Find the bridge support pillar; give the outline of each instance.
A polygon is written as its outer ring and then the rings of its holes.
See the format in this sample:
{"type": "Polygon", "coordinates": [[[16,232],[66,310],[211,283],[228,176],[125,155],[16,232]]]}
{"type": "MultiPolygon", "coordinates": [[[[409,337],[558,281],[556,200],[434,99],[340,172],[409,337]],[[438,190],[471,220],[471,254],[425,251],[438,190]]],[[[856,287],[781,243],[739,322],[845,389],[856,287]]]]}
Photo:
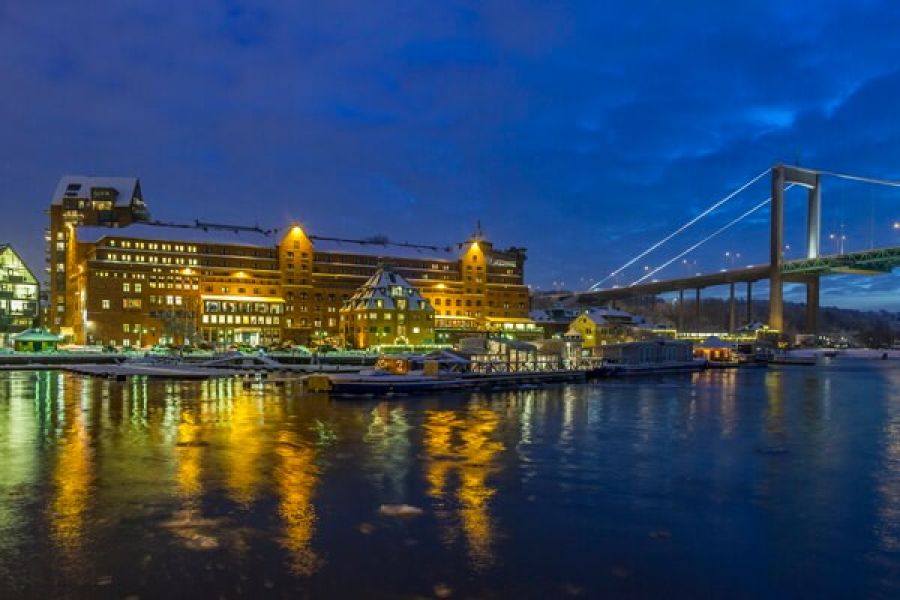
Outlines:
{"type": "Polygon", "coordinates": [[[779,331],[783,330],[783,277],[782,272],[783,258],[784,210],[783,212],[785,172],[784,166],[779,165],[772,168],[771,203],[770,271],[769,314],[769,327],[779,331]]]}
{"type": "Polygon", "coordinates": [[[735,287],[735,283],[731,281],[730,286],[729,309],[728,334],[733,334],[735,330],[736,320],[736,310],[735,287]]]}
{"type": "Polygon", "coordinates": [[[752,287],[752,282],[748,281],[747,283],[747,287],[746,302],[747,300],[746,315],[747,325],[753,323],[753,310],[752,287]]]}
{"type": "Polygon", "coordinates": [[[811,276],[806,283],[806,332],[810,334],[817,334],[818,330],[819,298],[820,294],[820,280],[818,276],[811,276]]]}
{"type": "Polygon", "coordinates": [[[699,332],[701,331],[701,288],[696,288],[695,311],[695,321],[696,331],[699,332]]]}
{"type": "Polygon", "coordinates": [[[807,248],[807,258],[815,258],[819,257],[820,251],[821,213],[821,175],[817,173],[814,177],[814,182],[808,191],[807,236],[806,234],[807,248]]]}
{"type": "Polygon", "coordinates": [[[678,317],[677,328],[680,333],[684,331],[684,289],[679,289],[678,310],[678,317]]]}

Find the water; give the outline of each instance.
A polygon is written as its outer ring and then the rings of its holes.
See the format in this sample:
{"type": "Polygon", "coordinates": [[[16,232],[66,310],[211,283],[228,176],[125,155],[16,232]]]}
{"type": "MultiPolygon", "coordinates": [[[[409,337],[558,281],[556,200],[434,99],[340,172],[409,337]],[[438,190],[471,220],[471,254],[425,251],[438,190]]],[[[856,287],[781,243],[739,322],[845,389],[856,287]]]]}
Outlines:
{"type": "Polygon", "coordinates": [[[387,401],[338,401],[302,396],[293,388],[244,389],[233,381],[190,383],[119,383],[47,372],[0,374],[0,598],[97,597],[318,597],[399,598],[432,597],[763,596],[900,597],[900,393],[900,362],[837,360],[827,367],[707,373],[652,380],[564,386],[495,394],[465,394],[387,401]],[[401,503],[420,508],[423,514],[404,518],[379,514],[380,505],[401,503]]]}

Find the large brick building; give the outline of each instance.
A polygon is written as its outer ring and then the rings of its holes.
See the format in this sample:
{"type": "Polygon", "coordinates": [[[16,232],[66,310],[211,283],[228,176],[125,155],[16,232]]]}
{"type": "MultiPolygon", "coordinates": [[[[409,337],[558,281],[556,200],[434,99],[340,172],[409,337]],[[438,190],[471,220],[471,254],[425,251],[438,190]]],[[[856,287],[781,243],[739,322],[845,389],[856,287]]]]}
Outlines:
{"type": "Polygon", "coordinates": [[[59,184],[50,209],[49,247],[51,328],[79,343],[142,346],[158,343],[205,340],[214,344],[344,343],[340,308],[385,263],[418,289],[434,310],[434,342],[449,341],[457,332],[496,331],[522,335],[535,334],[535,325],[528,319],[529,297],[523,278],[525,252],[522,248],[496,249],[478,231],[466,242],[437,246],[392,243],[382,238],[351,240],[311,235],[297,224],[283,230],[205,223],[175,224],[150,221],[137,179],[67,177],[59,184]]]}

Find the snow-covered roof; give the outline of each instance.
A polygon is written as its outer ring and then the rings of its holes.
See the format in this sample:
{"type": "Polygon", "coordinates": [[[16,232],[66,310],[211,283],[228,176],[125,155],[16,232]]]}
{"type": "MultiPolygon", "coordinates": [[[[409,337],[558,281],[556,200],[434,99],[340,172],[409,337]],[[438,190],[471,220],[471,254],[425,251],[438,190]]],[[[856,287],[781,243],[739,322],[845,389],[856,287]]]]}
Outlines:
{"type": "Polygon", "coordinates": [[[401,299],[407,299],[407,310],[421,310],[433,310],[429,302],[422,297],[418,289],[410,284],[406,279],[388,267],[383,266],[378,269],[353,295],[344,306],[344,310],[363,309],[381,309],[392,310],[397,308],[395,301],[401,299]]]}
{"type": "Polygon", "coordinates": [[[112,237],[147,240],[216,244],[232,244],[274,247],[278,240],[274,231],[248,227],[195,224],[134,223],[125,227],[115,228],[92,226],[82,226],[77,229],[77,239],[86,242],[97,242],[104,238],[112,237]]]}
{"type": "Polygon", "coordinates": [[[456,262],[457,256],[451,247],[420,245],[400,243],[393,243],[382,239],[364,240],[350,240],[334,238],[310,236],[315,252],[338,253],[373,256],[382,258],[417,259],[426,259],[456,262]]]}
{"type": "Polygon", "coordinates": [[[91,198],[91,188],[111,188],[117,191],[115,202],[118,206],[128,206],[134,197],[140,198],[140,186],[138,177],[100,177],[76,175],[65,175],[59,180],[50,203],[60,205],[65,198],[91,198]]]}

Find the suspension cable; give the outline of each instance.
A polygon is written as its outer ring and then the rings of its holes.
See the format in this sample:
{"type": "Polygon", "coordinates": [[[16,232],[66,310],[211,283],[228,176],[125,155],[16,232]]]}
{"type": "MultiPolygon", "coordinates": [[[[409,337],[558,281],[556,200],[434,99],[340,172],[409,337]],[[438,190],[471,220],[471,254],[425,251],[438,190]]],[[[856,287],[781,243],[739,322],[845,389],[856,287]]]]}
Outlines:
{"type": "Polygon", "coordinates": [[[589,291],[595,291],[604,283],[667,242],[727,202],[758,181],[770,172],[770,169],[766,169],[731,193],[716,202],[667,236],[652,245],[598,282],[589,287],[589,291]]]}
{"type": "Polygon", "coordinates": [[[853,175],[827,171],[817,171],[822,174],[848,180],[892,187],[900,187],[900,181],[862,176],[853,175]]]}
{"type": "MultiPolygon", "coordinates": [[[[728,223],[668,261],[644,275],[630,284],[629,287],[636,285],[642,282],[673,263],[722,233],[771,202],[771,196],[728,223]]],[[[792,183],[784,188],[786,192],[796,184],[792,183]]]]}

